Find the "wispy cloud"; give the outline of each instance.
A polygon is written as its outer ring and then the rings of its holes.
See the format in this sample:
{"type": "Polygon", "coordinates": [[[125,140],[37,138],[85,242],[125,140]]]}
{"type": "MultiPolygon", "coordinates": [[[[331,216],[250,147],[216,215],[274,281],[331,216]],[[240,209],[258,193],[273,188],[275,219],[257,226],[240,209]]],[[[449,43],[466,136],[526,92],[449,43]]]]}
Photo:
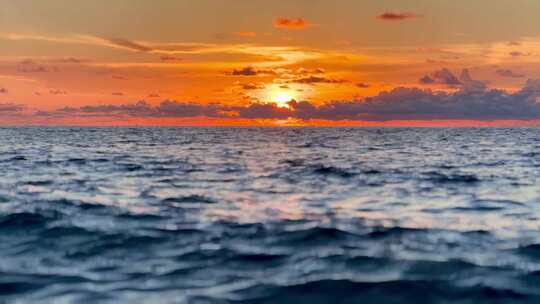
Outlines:
{"type": "Polygon", "coordinates": [[[419,18],[421,16],[416,14],[408,12],[403,12],[399,13],[393,12],[385,12],[377,16],[377,19],[385,21],[403,21],[403,20],[419,18]]]}
{"type": "Polygon", "coordinates": [[[273,20],[273,26],[276,28],[289,29],[293,29],[297,30],[304,29],[310,26],[310,25],[307,21],[302,18],[294,18],[278,17],[273,20]]]}
{"type": "Polygon", "coordinates": [[[526,76],[523,74],[517,73],[509,69],[498,69],[496,72],[497,75],[502,77],[513,78],[522,78],[526,76]]]}

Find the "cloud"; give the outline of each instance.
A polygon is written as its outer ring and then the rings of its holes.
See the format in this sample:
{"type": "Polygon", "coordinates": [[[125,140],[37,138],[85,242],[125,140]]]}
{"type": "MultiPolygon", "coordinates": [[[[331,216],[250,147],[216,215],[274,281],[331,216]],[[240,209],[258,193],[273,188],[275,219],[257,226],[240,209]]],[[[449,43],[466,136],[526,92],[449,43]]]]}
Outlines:
{"type": "Polygon", "coordinates": [[[256,83],[244,83],[239,86],[244,90],[253,90],[264,89],[265,87],[266,86],[262,83],[254,84],[256,83]]]}
{"type": "Polygon", "coordinates": [[[5,114],[11,114],[23,111],[25,107],[22,105],[10,103],[0,103],[0,115],[5,114]]]}
{"type": "Polygon", "coordinates": [[[39,116],[57,116],[61,117],[66,116],[110,116],[121,117],[125,116],[132,117],[194,117],[198,116],[217,117],[223,117],[222,111],[227,109],[227,107],[214,105],[204,105],[192,103],[165,100],[155,107],[143,100],[133,104],[109,105],[84,106],[80,107],[65,107],[52,112],[40,111],[35,114],[39,116]]]}
{"type": "Polygon", "coordinates": [[[57,61],[61,63],[75,64],[79,64],[88,62],[90,60],[79,58],[72,57],[68,57],[66,58],[62,58],[58,60],[57,61]]]}
{"type": "MultiPolygon", "coordinates": [[[[412,87],[400,87],[381,92],[375,96],[351,100],[331,101],[319,105],[306,101],[289,101],[289,108],[280,107],[273,103],[252,103],[246,106],[229,106],[217,104],[201,104],[166,100],[155,106],[143,101],[132,104],[67,107],[51,112],[36,112],[37,116],[84,116],[139,117],[194,117],[198,116],[228,118],[259,119],[277,119],[294,118],[301,119],[385,121],[390,120],[453,120],[457,119],[490,120],[508,119],[519,120],[540,119],[540,104],[536,101],[540,94],[540,80],[528,80],[521,90],[511,93],[501,90],[472,90],[465,86],[455,92],[437,91],[412,87]]],[[[22,107],[10,104],[2,106],[3,111],[19,111],[22,107]]],[[[467,78],[467,71],[461,76],[465,82],[475,81],[467,78]]]]}
{"type": "Polygon", "coordinates": [[[390,12],[386,12],[377,16],[377,19],[387,21],[400,21],[404,20],[411,19],[419,18],[420,16],[416,14],[407,12],[400,13],[390,12]]]}
{"type": "Polygon", "coordinates": [[[345,83],[348,81],[346,80],[340,79],[336,79],[328,78],[320,76],[316,76],[312,75],[312,76],[303,77],[292,79],[287,81],[287,83],[310,84],[317,84],[321,83],[332,84],[338,84],[345,83]]]}
{"type": "Polygon", "coordinates": [[[112,92],[111,95],[116,96],[124,96],[124,93],[122,92],[112,92]]]}
{"type": "Polygon", "coordinates": [[[521,78],[525,77],[525,75],[517,73],[514,72],[514,71],[507,69],[498,69],[496,72],[496,74],[502,77],[515,78],[521,78]]]}
{"type": "Polygon", "coordinates": [[[451,88],[460,88],[465,91],[471,92],[476,91],[484,91],[487,87],[485,83],[481,81],[473,79],[472,78],[468,69],[463,69],[458,79],[449,69],[443,68],[444,69],[437,70],[431,73],[420,78],[419,81],[422,84],[442,84],[447,86],[451,88]]]}
{"type": "Polygon", "coordinates": [[[425,75],[419,79],[419,82],[423,84],[430,84],[435,83],[435,80],[428,75],[425,75]]]}
{"type": "Polygon", "coordinates": [[[299,69],[289,71],[289,73],[291,73],[299,75],[319,74],[323,74],[326,72],[325,70],[321,68],[317,68],[310,70],[311,69],[301,68],[297,68],[299,69]]]}
{"type": "Polygon", "coordinates": [[[291,19],[291,18],[278,17],[273,20],[273,25],[275,28],[292,29],[301,30],[299,29],[304,29],[310,26],[310,25],[307,21],[302,18],[291,19]]]}
{"type": "Polygon", "coordinates": [[[445,69],[437,70],[431,73],[431,78],[432,78],[437,82],[451,86],[460,85],[461,85],[461,83],[457,77],[451,72],[448,69],[444,68],[445,69]]]}
{"type": "Polygon", "coordinates": [[[252,67],[244,67],[246,68],[239,69],[235,69],[231,72],[226,74],[228,74],[234,76],[248,76],[267,75],[275,75],[276,73],[275,71],[271,70],[258,70],[252,67]]]}
{"type": "Polygon", "coordinates": [[[517,51],[513,51],[509,53],[510,56],[515,57],[522,57],[531,55],[529,53],[525,53],[517,51]]]}
{"type": "Polygon", "coordinates": [[[23,73],[41,73],[54,72],[58,72],[59,68],[55,66],[49,66],[47,67],[43,65],[39,64],[32,60],[28,59],[22,61],[18,63],[17,67],[17,71],[23,73]]]}
{"type": "Polygon", "coordinates": [[[153,48],[134,41],[129,40],[121,38],[106,38],[106,40],[112,44],[131,50],[139,52],[149,52],[153,51],[153,48]]]}
{"type": "Polygon", "coordinates": [[[65,90],[55,89],[51,90],[48,92],[52,95],[65,95],[68,93],[65,90]]]}
{"type": "Polygon", "coordinates": [[[363,82],[359,82],[355,84],[356,87],[361,88],[368,88],[371,86],[368,84],[363,82]]]}
{"type": "Polygon", "coordinates": [[[281,119],[285,118],[339,120],[356,120],[375,121],[398,120],[448,120],[461,119],[484,120],[513,119],[525,120],[532,119],[540,119],[540,104],[536,102],[536,97],[540,95],[540,80],[530,80],[523,89],[515,93],[509,93],[499,90],[489,90],[481,92],[476,92],[461,90],[453,93],[401,87],[359,100],[339,101],[333,101],[318,106],[306,101],[299,102],[293,101],[289,102],[289,109],[281,108],[274,104],[251,105],[239,112],[241,118],[274,118],[281,119]]]}
{"type": "Polygon", "coordinates": [[[472,77],[471,77],[468,69],[463,69],[460,75],[460,79],[462,87],[462,90],[469,92],[479,91],[483,91],[487,89],[487,87],[485,83],[481,81],[472,79],[472,77]]]}
{"type": "Polygon", "coordinates": [[[158,98],[161,96],[158,94],[154,93],[150,93],[148,96],[148,98],[158,98]]]}
{"type": "Polygon", "coordinates": [[[7,94],[8,92],[9,91],[5,88],[0,88],[0,94],[7,94]]]}
{"type": "Polygon", "coordinates": [[[164,55],[160,57],[160,60],[162,61],[169,62],[176,61],[180,61],[183,59],[173,56],[168,55],[164,55]]]}

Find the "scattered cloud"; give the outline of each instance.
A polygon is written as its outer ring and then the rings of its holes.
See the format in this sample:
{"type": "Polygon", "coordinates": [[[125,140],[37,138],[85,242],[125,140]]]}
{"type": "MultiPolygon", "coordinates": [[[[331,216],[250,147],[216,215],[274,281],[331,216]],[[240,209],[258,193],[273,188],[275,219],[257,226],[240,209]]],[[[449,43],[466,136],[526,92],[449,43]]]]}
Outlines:
{"type": "Polygon", "coordinates": [[[420,16],[416,14],[407,12],[398,13],[392,12],[386,12],[377,16],[377,19],[387,21],[403,21],[403,20],[419,18],[420,16]]]}
{"type": "Polygon", "coordinates": [[[419,79],[419,82],[423,84],[431,84],[435,83],[435,80],[428,75],[425,75],[419,79]]]}
{"type": "Polygon", "coordinates": [[[181,61],[182,59],[175,56],[168,55],[164,55],[160,57],[160,60],[163,61],[168,62],[181,61]]]}
{"type": "Polygon", "coordinates": [[[275,71],[268,69],[264,70],[256,69],[253,67],[244,67],[246,68],[239,69],[235,69],[231,72],[226,74],[228,74],[234,76],[248,76],[267,75],[275,75],[276,73],[275,71]]]}
{"type": "Polygon", "coordinates": [[[431,77],[432,78],[436,80],[438,82],[450,86],[461,85],[461,83],[457,77],[451,72],[447,69],[446,68],[432,72],[431,77]]]}
{"type": "Polygon", "coordinates": [[[0,115],[5,114],[11,114],[23,111],[25,107],[23,105],[10,103],[0,103],[0,115]]]}
{"type": "Polygon", "coordinates": [[[443,68],[444,69],[437,70],[428,75],[425,75],[418,80],[422,84],[440,84],[445,85],[451,88],[460,88],[466,91],[482,91],[486,89],[486,84],[481,81],[473,79],[472,78],[468,69],[463,69],[458,79],[449,69],[443,68]]]}
{"type": "Polygon", "coordinates": [[[513,51],[509,53],[510,56],[515,57],[522,57],[531,55],[529,53],[525,53],[518,51],[513,51]]]}
{"type": "Polygon", "coordinates": [[[290,29],[295,29],[297,30],[304,29],[310,26],[310,25],[307,21],[302,18],[292,18],[278,17],[273,20],[273,25],[275,28],[290,29]]]}
{"type": "Polygon", "coordinates": [[[139,52],[149,52],[153,51],[153,48],[145,45],[141,43],[121,38],[108,38],[107,41],[112,44],[124,48],[139,52]]]}
{"type": "Polygon", "coordinates": [[[181,102],[166,100],[154,107],[145,101],[140,101],[133,104],[109,105],[84,106],[80,107],[65,107],[52,112],[42,111],[37,112],[36,115],[41,116],[109,116],[150,117],[194,117],[198,116],[217,117],[221,117],[225,115],[221,113],[226,108],[211,104],[209,105],[204,105],[193,103],[181,102]]]}
{"type": "Polygon", "coordinates": [[[370,86],[370,85],[364,82],[359,82],[355,84],[356,87],[361,88],[369,88],[370,86]]]}
{"type": "Polygon", "coordinates": [[[264,83],[257,83],[259,84],[251,83],[244,83],[239,86],[244,90],[255,90],[264,89],[265,87],[264,83]]]}
{"type": "Polygon", "coordinates": [[[65,58],[63,58],[56,60],[60,63],[76,64],[80,64],[88,62],[89,60],[81,58],[69,57],[65,58]]]}
{"type": "Polygon", "coordinates": [[[521,78],[525,77],[525,75],[517,73],[509,69],[498,69],[497,71],[496,69],[496,74],[502,77],[513,78],[521,78]]]}
{"type": "Polygon", "coordinates": [[[288,79],[287,83],[309,84],[313,85],[314,84],[324,83],[329,84],[339,84],[348,82],[347,80],[339,79],[325,78],[327,77],[317,76],[312,75],[310,76],[297,78],[289,80],[288,79]]]}
{"type": "Polygon", "coordinates": [[[55,89],[51,90],[48,92],[52,95],[65,95],[68,93],[65,90],[55,89]]]}

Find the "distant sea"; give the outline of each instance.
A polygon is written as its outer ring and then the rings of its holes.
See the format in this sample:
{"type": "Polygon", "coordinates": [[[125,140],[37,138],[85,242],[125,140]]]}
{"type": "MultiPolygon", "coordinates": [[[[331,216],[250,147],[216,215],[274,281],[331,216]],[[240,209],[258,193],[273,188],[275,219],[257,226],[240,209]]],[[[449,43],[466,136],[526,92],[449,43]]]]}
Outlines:
{"type": "Polygon", "coordinates": [[[0,129],[0,303],[378,303],[540,303],[540,129],[514,128],[163,128],[121,128],[12,127],[0,129]]]}

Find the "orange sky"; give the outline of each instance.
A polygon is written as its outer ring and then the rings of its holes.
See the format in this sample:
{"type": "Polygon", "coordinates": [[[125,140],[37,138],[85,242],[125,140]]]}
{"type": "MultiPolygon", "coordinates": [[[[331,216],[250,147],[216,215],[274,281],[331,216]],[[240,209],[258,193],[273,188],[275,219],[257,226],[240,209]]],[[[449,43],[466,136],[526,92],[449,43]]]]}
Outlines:
{"type": "Polygon", "coordinates": [[[449,1],[420,0],[416,1],[301,0],[281,1],[249,0],[146,1],[124,0],[70,1],[66,0],[34,1],[4,0],[0,9],[0,124],[161,125],[361,125],[537,125],[540,115],[536,100],[540,87],[534,80],[540,78],[540,21],[537,17],[540,2],[535,0],[449,1]],[[309,110],[288,103],[291,99],[308,102],[309,110]],[[426,93],[394,89],[403,87],[418,89],[426,93]],[[270,104],[275,108],[255,108],[260,104],[270,104]],[[374,105],[357,105],[370,100],[374,105]],[[146,101],[142,106],[134,107],[140,101],[146,101]]]}

